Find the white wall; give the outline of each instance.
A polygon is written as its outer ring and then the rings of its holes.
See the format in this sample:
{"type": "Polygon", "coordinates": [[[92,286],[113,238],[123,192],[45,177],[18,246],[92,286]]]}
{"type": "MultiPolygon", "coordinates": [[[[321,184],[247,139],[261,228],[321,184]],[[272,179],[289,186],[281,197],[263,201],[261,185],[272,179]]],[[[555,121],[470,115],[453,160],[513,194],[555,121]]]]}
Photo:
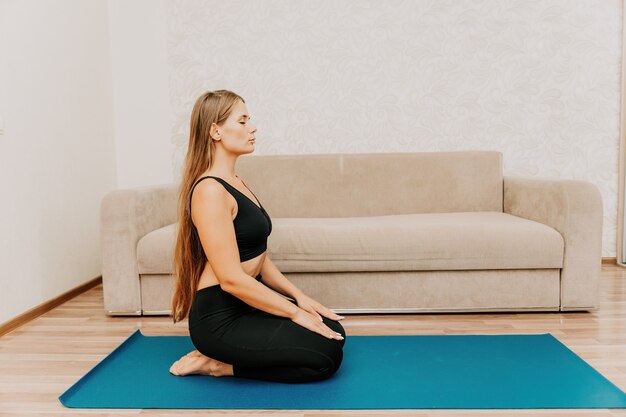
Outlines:
{"type": "Polygon", "coordinates": [[[115,128],[118,188],[126,188],[149,184],[168,183],[173,181],[172,170],[172,143],[170,139],[168,69],[166,42],[167,28],[164,4],[164,0],[153,1],[147,0],[109,0],[109,22],[110,30],[114,100],[115,128]]]}
{"type": "Polygon", "coordinates": [[[102,195],[116,187],[116,170],[108,25],[107,20],[107,3],[96,0],[57,0],[53,2],[28,0],[0,0],[0,118],[3,122],[4,133],[0,137],[0,176],[2,195],[0,209],[0,324],[101,274],[99,207],[102,195]]]}

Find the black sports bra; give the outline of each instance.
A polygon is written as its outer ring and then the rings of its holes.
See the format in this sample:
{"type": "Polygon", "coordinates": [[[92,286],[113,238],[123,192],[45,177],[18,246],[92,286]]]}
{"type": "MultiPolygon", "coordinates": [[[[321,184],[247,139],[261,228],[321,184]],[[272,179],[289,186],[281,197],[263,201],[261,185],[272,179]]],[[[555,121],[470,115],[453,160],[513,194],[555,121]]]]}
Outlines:
{"type": "MultiPolygon", "coordinates": [[[[197,180],[190,192],[190,208],[192,194],[195,187],[199,182],[207,178],[213,178],[221,183],[237,201],[238,207],[237,215],[233,221],[235,230],[237,244],[241,262],[251,259],[266,251],[267,247],[267,237],[271,234],[272,226],[271,219],[261,204],[257,205],[247,196],[237,189],[221,178],[212,176],[206,176],[197,180]]],[[[253,192],[248,189],[253,195],[258,200],[253,192]]]]}

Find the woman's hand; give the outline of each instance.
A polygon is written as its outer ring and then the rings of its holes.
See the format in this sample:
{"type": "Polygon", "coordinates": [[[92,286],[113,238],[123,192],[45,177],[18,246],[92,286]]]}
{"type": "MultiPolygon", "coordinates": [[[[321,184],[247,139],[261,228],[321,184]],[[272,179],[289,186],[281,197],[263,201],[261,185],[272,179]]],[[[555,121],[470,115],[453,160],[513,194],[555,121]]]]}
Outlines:
{"type": "Polygon", "coordinates": [[[298,296],[294,297],[299,308],[295,315],[291,320],[300,325],[310,330],[318,333],[326,337],[341,340],[343,340],[343,336],[331,329],[324,323],[322,318],[317,312],[321,313],[326,317],[335,320],[340,320],[345,318],[336,314],[322,305],[318,302],[303,294],[299,294],[298,296]]]}
{"type": "Polygon", "coordinates": [[[320,314],[330,319],[335,320],[342,320],[344,317],[338,315],[327,308],[318,302],[304,294],[299,294],[298,296],[294,297],[299,307],[308,312],[322,322],[323,320],[320,314]]]}
{"type": "Polygon", "coordinates": [[[315,316],[299,307],[298,308],[295,314],[291,319],[295,323],[307,329],[317,333],[328,338],[332,339],[343,340],[343,336],[328,327],[328,326],[318,319],[318,316],[315,316]]]}

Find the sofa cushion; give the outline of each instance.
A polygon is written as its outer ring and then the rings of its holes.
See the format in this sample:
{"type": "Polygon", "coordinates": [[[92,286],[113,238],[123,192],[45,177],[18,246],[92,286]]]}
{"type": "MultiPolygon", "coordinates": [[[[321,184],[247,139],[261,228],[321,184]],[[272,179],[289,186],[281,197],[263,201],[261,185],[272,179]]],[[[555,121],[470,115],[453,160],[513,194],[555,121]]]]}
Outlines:
{"type": "MultiPolygon", "coordinates": [[[[282,272],[399,271],[483,269],[516,269],[561,268],[563,264],[564,242],[562,236],[552,228],[540,223],[501,212],[480,211],[473,212],[408,214],[366,217],[322,218],[273,218],[273,231],[268,240],[268,254],[282,272]]],[[[172,273],[173,250],[177,228],[176,223],[148,233],[137,243],[139,274],[172,273]]]]}

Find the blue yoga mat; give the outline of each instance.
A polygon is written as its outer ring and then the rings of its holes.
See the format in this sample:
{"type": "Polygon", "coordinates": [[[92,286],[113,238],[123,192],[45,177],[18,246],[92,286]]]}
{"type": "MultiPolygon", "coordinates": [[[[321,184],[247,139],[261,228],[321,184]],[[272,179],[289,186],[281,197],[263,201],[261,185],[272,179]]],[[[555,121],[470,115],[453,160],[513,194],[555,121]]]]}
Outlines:
{"type": "Polygon", "coordinates": [[[626,394],[550,334],[470,335],[346,336],[343,364],[332,377],[323,381],[295,384],[254,380],[227,376],[218,378],[204,375],[174,376],[168,371],[174,361],[195,348],[188,336],[144,336],[138,329],[111,353],[58,398],[65,407],[90,408],[265,409],[531,409],[552,408],[626,408],[626,394]]]}

